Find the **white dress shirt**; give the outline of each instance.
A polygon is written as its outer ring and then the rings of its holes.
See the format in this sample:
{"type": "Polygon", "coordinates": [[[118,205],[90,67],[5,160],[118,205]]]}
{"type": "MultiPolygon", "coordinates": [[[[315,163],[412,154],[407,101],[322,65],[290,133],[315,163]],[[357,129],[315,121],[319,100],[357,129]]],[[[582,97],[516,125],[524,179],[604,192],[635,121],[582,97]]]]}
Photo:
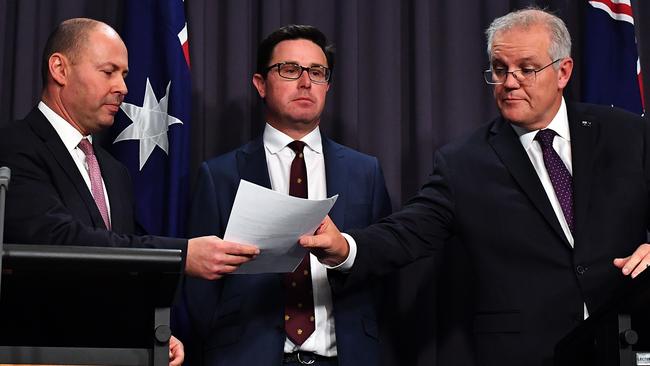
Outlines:
{"type": "MultiPolygon", "coordinates": [[[[92,196],[91,184],[85,153],[77,146],[84,137],[77,129],[41,101],[38,105],[38,108],[45,117],[50,123],[57,133],[71,156],[77,167],[87,186],[92,196]]],[[[108,194],[102,177],[102,184],[106,201],[107,210],[109,215],[109,222],[111,212],[108,194]]],[[[88,135],[87,138],[92,144],[92,136],[88,135]]]]}
{"type": "MultiPolygon", "coordinates": [[[[327,268],[316,259],[315,255],[310,255],[310,260],[315,311],[315,331],[302,345],[297,346],[287,338],[284,347],[284,352],[289,353],[300,350],[312,352],[327,357],[337,356],[335,329],[331,291],[327,277],[327,268]]],[[[295,156],[294,151],[287,146],[293,139],[266,123],[263,138],[267,165],[273,190],[289,194],[289,181],[291,164],[295,156]]],[[[308,199],[325,199],[327,195],[325,168],[321,135],[318,127],[301,139],[306,145],[303,152],[307,171],[308,199]]]]}

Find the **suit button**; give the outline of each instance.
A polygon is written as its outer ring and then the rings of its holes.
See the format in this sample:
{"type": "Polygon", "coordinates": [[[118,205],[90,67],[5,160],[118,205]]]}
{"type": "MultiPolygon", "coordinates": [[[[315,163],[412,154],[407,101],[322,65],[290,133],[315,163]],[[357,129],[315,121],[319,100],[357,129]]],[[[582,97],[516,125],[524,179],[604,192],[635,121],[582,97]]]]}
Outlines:
{"type": "Polygon", "coordinates": [[[576,271],[578,275],[582,275],[586,272],[587,268],[588,267],[586,267],[579,265],[576,267],[576,271]]]}

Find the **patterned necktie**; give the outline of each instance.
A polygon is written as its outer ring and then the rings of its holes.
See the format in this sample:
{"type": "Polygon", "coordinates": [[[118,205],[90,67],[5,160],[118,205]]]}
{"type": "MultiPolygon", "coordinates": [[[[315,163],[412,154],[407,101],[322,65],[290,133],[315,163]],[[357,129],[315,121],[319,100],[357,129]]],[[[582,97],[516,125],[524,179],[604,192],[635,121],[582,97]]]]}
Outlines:
{"type": "Polygon", "coordinates": [[[574,232],[573,198],[572,197],[573,192],[572,177],[567,168],[553,147],[553,141],[557,133],[550,129],[541,130],[536,134],[535,138],[539,143],[541,147],[543,155],[543,160],[550,179],[560,205],[569,228],[572,233],[574,232]]]}
{"type": "Polygon", "coordinates": [[[100,168],[94,152],[93,146],[88,139],[84,138],[77,146],[82,150],[86,157],[86,161],[91,184],[91,192],[97,207],[101,215],[107,229],[110,230],[111,226],[103,187],[100,168]]]}
{"type": "MultiPolygon", "coordinates": [[[[294,272],[285,275],[285,287],[286,291],[285,304],[285,331],[289,339],[296,345],[301,345],[315,331],[315,323],[314,306],[310,264],[310,254],[308,252],[294,272]]],[[[290,175],[289,194],[296,197],[307,198],[307,173],[304,159],[303,150],[305,143],[301,141],[293,141],[288,146],[294,151],[296,155],[291,165],[290,175]]]]}

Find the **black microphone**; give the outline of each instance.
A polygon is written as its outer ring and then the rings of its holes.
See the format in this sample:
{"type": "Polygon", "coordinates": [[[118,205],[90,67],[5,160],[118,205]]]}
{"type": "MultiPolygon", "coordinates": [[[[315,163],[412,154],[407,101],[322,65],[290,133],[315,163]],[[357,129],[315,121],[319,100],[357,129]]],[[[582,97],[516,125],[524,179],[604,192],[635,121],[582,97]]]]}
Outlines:
{"type": "Polygon", "coordinates": [[[7,167],[0,167],[0,283],[1,285],[2,269],[2,263],[4,254],[3,247],[4,222],[5,204],[6,191],[8,190],[11,174],[11,170],[7,167]]]}

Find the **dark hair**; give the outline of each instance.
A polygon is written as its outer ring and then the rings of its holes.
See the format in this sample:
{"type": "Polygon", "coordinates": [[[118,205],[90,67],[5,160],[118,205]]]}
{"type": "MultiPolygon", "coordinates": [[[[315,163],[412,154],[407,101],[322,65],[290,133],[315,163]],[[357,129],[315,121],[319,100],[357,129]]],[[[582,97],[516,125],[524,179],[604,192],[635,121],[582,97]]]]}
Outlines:
{"type": "Polygon", "coordinates": [[[286,40],[305,39],[311,41],[320,47],[324,53],[326,57],[329,69],[333,72],[335,60],[335,50],[333,44],[328,43],[326,36],[317,28],[309,25],[295,25],[291,24],[280,28],[270,34],[262,41],[258,47],[257,60],[257,66],[256,73],[260,74],[264,77],[266,77],[268,66],[274,49],[277,44],[286,40]]]}
{"type": "Polygon", "coordinates": [[[41,68],[43,88],[47,83],[49,72],[49,59],[52,54],[59,52],[64,54],[74,62],[78,58],[82,46],[88,41],[88,32],[103,23],[92,19],[84,18],[75,18],[64,21],[58,25],[48,38],[43,51],[41,68]]]}

